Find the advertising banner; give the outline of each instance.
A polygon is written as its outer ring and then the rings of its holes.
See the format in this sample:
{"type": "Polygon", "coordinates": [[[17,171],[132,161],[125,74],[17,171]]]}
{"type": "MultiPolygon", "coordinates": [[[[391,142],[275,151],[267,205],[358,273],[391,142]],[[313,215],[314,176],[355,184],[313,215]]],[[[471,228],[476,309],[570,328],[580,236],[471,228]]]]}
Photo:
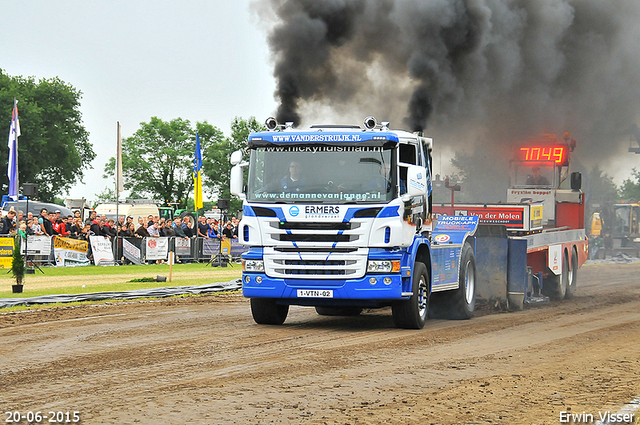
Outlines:
{"type": "Polygon", "coordinates": [[[86,266],[90,265],[90,261],[87,257],[88,245],[87,241],[58,236],[54,238],[54,255],[56,263],[56,266],[63,267],[72,266],[86,266]]]}
{"type": "Polygon", "coordinates": [[[14,241],[13,237],[0,237],[0,267],[5,268],[10,268],[12,264],[13,251],[14,247],[14,241]]]}
{"type": "Polygon", "coordinates": [[[221,241],[221,253],[224,255],[230,255],[231,249],[231,240],[227,238],[226,238],[221,241]]]}
{"type": "Polygon", "coordinates": [[[203,255],[206,256],[214,256],[218,254],[219,254],[219,241],[216,237],[215,239],[204,239],[203,242],[203,255]]]}
{"type": "Polygon", "coordinates": [[[231,241],[231,250],[230,252],[232,256],[239,256],[243,254],[244,252],[248,251],[249,247],[242,244],[237,240],[239,239],[234,239],[232,240],[231,241]]]}
{"type": "Polygon", "coordinates": [[[128,239],[123,239],[123,254],[126,259],[130,261],[134,264],[139,265],[142,263],[142,259],[141,252],[140,248],[135,245],[128,239]]]}
{"type": "MultiPolygon", "coordinates": [[[[51,240],[52,238],[48,236],[28,236],[28,242],[27,240],[28,249],[27,247],[29,256],[38,255],[49,256],[51,252],[52,241],[51,240]]],[[[24,254],[25,243],[21,244],[21,249],[24,254]]]]}
{"type": "Polygon", "coordinates": [[[93,261],[95,265],[114,265],[115,263],[114,259],[111,245],[111,241],[107,238],[103,236],[89,236],[90,240],[92,249],[93,261]]]}
{"type": "Polygon", "coordinates": [[[191,242],[189,238],[175,238],[175,251],[176,255],[181,256],[190,256],[190,244],[191,242]]]}
{"type": "Polygon", "coordinates": [[[165,237],[153,237],[149,238],[145,238],[144,241],[146,248],[146,254],[145,256],[146,260],[167,260],[168,256],[169,246],[169,238],[165,237]]]}

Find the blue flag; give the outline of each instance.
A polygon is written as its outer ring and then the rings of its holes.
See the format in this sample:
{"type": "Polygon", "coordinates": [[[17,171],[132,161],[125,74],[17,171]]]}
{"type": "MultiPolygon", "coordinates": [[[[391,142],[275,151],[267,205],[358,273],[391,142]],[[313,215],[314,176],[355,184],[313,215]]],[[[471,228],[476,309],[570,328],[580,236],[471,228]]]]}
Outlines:
{"type": "Polygon", "coordinates": [[[10,198],[16,201],[18,200],[18,189],[19,185],[18,180],[18,138],[20,135],[20,128],[18,115],[17,100],[14,100],[14,104],[8,141],[9,153],[8,168],[7,175],[9,179],[9,189],[8,194],[10,198]]]}
{"type": "Polygon", "coordinates": [[[199,133],[197,133],[197,138],[195,150],[195,155],[193,171],[194,185],[194,191],[195,209],[198,210],[203,208],[202,182],[201,177],[202,159],[201,154],[201,150],[199,138],[199,133]]]}

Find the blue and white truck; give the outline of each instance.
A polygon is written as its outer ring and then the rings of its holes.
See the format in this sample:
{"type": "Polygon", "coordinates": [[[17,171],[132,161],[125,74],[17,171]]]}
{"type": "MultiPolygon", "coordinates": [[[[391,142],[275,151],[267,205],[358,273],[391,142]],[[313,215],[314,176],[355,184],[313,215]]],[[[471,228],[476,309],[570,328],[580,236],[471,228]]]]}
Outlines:
{"type": "Polygon", "coordinates": [[[319,315],[358,315],[363,309],[391,306],[394,323],[400,328],[421,329],[430,315],[436,314],[456,319],[467,319],[473,316],[475,305],[475,233],[479,218],[468,216],[443,217],[434,227],[431,218],[431,156],[434,141],[417,133],[389,129],[389,122],[378,123],[373,117],[367,117],[362,126],[313,126],[307,129],[294,129],[291,123],[281,125],[271,118],[266,121],[267,131],[251,133],[248,139],[248,159],[242,150],[232,153],[231,193],[243,199],[243,216],[238,230],[239,240],[250,248],[243,256],[243,296],[250,298],[253,318],[258,324],[282,324],[286,319],[290,305],[313,306],[319,315]]]}

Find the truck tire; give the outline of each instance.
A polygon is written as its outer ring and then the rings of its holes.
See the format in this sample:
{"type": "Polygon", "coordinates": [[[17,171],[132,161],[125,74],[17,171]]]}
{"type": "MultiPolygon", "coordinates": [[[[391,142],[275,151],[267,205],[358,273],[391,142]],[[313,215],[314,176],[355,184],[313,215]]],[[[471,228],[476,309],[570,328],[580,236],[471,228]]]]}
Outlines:
{"type": "Polygon", "coordinates": [[[431,288],[431,281],[429,272],[424,263],[416,262],[414,267],[412,279],[412,294],[409,300],[404,300],[396,302],[392,305],[392,312],[394,323],[396,327],[408,329],[422,329],[428,317],[429,303],[431,288]]]}
{"type": "Polygon", "coordinates": [[[318,315],[325,316],[358,316],[362,312],[362,308],[358,307],[338,307],[320,306],[316,306],[315,309],[318,315]]]}
{"type": "Polygon", "coordinates": [[[566,251],[563,255],[563,260],[562,271],[560,275],[549,278],[543,282],[543,294],[556,301],[565,299],[567,291],[569,276],[569,263],[566,251]]]}
{"type": "Polygon", "coordinates": [[[447,318],[455,320],[464,320],[472,318],[474,314],[476,298],[475,285],[475,275],[476,273],[475,260],[472,247],[466,242],[462,248],[460,262],[458,289],[457,290],[443,293],[445,306],[444,313],[447,318]]]}
{"type": "Polygon", "coordinates": [[[180,214],[180,218],[183,219],[184,219],[185,216],[188,217],[191,223],[193,229],[197,232],[197,228],[196,227],[197,221],[193,213],[189,211],[184,211],[180,214]]]}
{"type": "Polygon", "coordinates": [[[569,299],[573,297],[577,285],[578,269],[578,258],[577,249],[574,247],[572,250],[572,255],[570,264],[570,268],[568,274],[567,288],[565,296],[565,299],[569,299]]]}
{"type": "Polygon", "coordinates": [[[288,314],[289,309],[289,305],[281,305],[277,304],[275,299],[263,298],[251,298],[250,302],[252,315],[256,323],[261,324],[279,325],[283,324],[288,314]]]}

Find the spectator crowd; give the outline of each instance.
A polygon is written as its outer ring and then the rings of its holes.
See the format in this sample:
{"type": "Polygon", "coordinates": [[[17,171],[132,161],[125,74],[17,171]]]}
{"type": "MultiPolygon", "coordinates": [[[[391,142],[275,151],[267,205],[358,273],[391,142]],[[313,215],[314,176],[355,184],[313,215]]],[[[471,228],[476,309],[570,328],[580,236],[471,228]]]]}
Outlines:
{"type": "Polygon", "coordinates": [[[24,237],[29,235],[60,236],[78,239],[89,240],[89,236],[104,236],[111,240],[115,237],[135,237],[139,238],[150,237],[210,238],[237,238],[239,220],[235,216],[225,223],[200,215],[194,226],[190,216],[175,216],[173,222],[157,216],[139,217],[136,224],[133,216],[120,216],[116,222],[105,215],[98,217],[96,211],[91,211],[89,218],[83,222],[79,211],[75,211],[74,215],[64,216],[57,210],[51,213],[44,207],[36,218],[30,211],[25,218],[23,211],[9,210],[0,222],[0,235],[13,235],[18,234],[24,237]]]}

